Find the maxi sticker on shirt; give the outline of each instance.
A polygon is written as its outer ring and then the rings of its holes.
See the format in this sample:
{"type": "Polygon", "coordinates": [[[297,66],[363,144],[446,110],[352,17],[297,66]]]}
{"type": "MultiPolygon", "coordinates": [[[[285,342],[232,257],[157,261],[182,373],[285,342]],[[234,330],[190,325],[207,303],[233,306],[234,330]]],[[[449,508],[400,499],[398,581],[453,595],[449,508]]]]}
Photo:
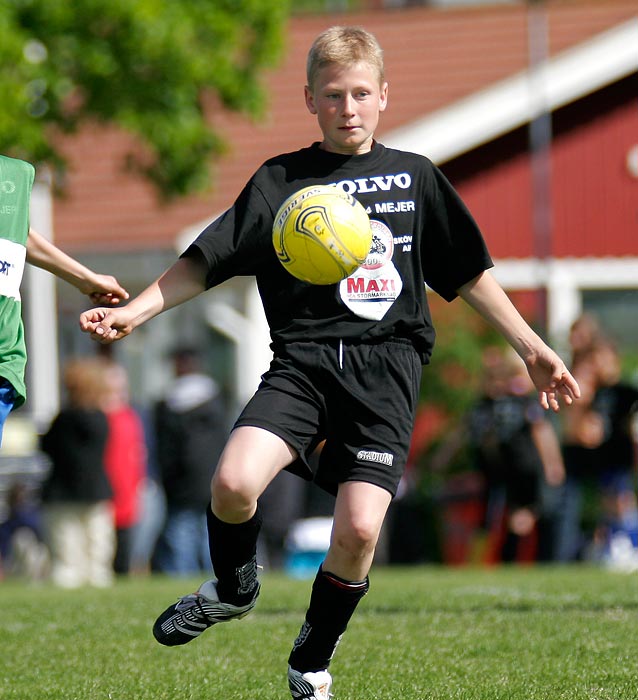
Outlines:
{"type": "Polygon", "coordinates": [[[371,248],[365,262],[352,274],[340,282],[339,289],[339,294],[344,304],[359,317],[376,321],[381,320],[398,297],[402,290],[403,284],[399,273],[392,261],[394,244],[392,232],[383,222],[371,220],[371,227],[373,235],[371,248]]]}

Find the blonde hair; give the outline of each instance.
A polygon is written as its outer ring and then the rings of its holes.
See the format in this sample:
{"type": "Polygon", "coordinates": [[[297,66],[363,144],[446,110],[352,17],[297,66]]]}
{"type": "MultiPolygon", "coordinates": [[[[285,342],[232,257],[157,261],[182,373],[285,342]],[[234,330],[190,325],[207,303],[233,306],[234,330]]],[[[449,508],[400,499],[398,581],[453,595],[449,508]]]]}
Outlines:
{"type": "Polygon", "coordinates": [[[104,369],[104,362],[99,358],[78,358],[70,358],[63,369],[63,381],[69,405],[80,408],[89,409],[101,408],[106,387],[104,369]]]}
{"type": "Polygon", "coordinates": [[[351,26],[334,26],[319,34],[310,48],[307,59],[307,77],[308,87],[312,90],[319,71],[328,65],[335,64],[347,67],[362,62],[367,63],[377,74],[380,86],[384,81],[384,66],[383,51],[374,35],[361,27],[351,26]]]}

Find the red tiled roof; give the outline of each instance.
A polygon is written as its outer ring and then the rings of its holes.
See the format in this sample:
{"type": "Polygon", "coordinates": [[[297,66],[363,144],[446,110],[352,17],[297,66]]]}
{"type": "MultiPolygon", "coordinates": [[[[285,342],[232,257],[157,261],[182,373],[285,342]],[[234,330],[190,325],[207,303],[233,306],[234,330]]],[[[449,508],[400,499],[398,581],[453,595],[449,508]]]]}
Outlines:
{"type": "MultiPolygon", "coordinates": [[[[213,120],[228,141],[229,153],[215,164],[213,188],[206,195],[190,197],[165,205],[159,203],[151,185],[123,171],[123,160],[132,142],[131,137],[114,129],[88,127],[63,143],[69,158],[66,198],[54,202],[55,240],[68,251],[131,250],[171,248],[178,232],[188,226],[209,219],[229,206],[259,163],[277,153],[297,149],[319,138],[315,120],[307,113],[303,100],[305,58],[308,47],[318,32],[334,23],[363,25],[377,36],[385,50],[387,75],[390,86],[390,107],[383,115],[378,136],[410,122],[525,68],[528,63],[526,9],[524,4],[456,9],[414,8],[296,18],[289,23],[288,35],[290,43],[279,68],[265,77],[270,108],[262,123],[254,124],[242,116],[218,111],[213,120]]],[[[558,2],[550,0],[547,4],[551,55],[638,15],[637,0],[579,0],[558,2]]]]}

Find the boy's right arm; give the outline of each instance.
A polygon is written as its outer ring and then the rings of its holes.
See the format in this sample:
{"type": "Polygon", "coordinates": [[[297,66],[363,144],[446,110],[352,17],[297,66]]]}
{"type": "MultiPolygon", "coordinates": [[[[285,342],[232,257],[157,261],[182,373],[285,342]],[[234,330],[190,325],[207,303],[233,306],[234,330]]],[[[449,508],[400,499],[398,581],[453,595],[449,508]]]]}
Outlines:
{"type": "Polygon", "coordinates": [[[528,372],[538,391],[541,405],[546,409],[559,410],[559,397],[568,405],[581,394],[578,384],[561,359],[531,328],[516,309],[505,292],[487,270],[458,289],[457,293],[502,335],[525,362],[528,372]]]}
{"type": "Polygon", "coordinates": [[[181,258],[126,306],[114,309],[102,307],[94,308],[82,313],[79,321],[81,330],[90,334],[91,338],[103,344],[108,344],[129,335],[135,328],[164,311],[179,305],[193,298],[205,290],[205,270],[201,262],[194,258],[181,258]]]}

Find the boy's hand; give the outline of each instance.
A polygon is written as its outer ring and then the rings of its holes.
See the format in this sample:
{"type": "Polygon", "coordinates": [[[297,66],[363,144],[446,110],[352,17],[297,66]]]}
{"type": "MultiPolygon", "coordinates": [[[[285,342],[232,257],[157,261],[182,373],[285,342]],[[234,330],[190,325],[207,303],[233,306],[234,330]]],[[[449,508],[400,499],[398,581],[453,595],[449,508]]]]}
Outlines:
{"type": "Polygon", "coordinates": [[[83,281],[77,285],[81,292],[89,296],[92,302],[97,305],[116,305],[129,298],[129,294],[119,283],[116,278],[110,275],[100,274],[96,274],[89,280],[83,281]]]}
{"type": "Polygon", "coordinates": [[[81,314],[79,324],[82,331],[90,334],[91,339],[104,344],[109,344],[130,334],[133,329],[127,310],[127,306],[119,309],[97,308],[91,309],[86,311],[81,314]]]}
{"type": "Polygon", "coordinates": [[[538,391],[539,400],[543,408],[559,412],[561,399],[568,405],[572,404],[573,400],[580,397],[580,389],[577,382],[558,355],[546,345],[538,352],[525,360],[529,374],[538,391]]]}

